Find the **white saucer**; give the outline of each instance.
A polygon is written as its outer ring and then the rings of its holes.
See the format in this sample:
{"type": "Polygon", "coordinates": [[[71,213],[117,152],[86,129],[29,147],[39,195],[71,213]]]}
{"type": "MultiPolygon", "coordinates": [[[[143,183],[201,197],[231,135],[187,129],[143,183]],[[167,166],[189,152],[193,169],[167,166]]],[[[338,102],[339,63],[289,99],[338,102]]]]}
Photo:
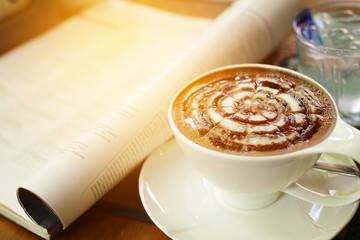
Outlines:
{"type": "Polygon", "coordinates": [[[352,218],[358,207],[358,203],[340,207],[326,207],[305,202],[284,194],[271,206],[257,210],[239,210],[235,212],[224,208],[216,201],[211,187],[202,176],[189,166],[175,140],[171,140],[150,155],[144,164],[139,179],[139,186],[140,196],[145,209],[155,224],[167,235],[172,239],[185,240],[214,240],[222,239],[231,240],[235,239],[258,240],[273,240],[290,239],[313,240],[330,239],[337,235],[341,230],[352,218]]]}

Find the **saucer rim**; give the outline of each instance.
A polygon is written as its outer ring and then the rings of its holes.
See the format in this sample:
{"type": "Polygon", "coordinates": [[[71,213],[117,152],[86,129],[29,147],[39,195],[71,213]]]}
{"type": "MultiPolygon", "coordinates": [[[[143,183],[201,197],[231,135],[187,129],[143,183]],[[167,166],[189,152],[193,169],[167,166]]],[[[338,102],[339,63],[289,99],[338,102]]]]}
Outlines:
{"type": "MultiPolygon", "coordinates": [[[[179,238],[171,235],[171,234],[162,223],[159,222],[155,216],[153,216],[152,211],[148,205],[146,199],[144,195],[147,191],[144,191],[144,185],[146,181],[144,181],[143,176],[147,170],[148,166],[151,162],[152,158],[158,158],[162,156],[159,156],[163,154],[171,147],[176,147],[174,145],[178,145],[174,138],[170,138],[169,140],[160,146],[147,157],[144,162],[140,172],[138,184],[139,189],[139,193],[141,201],[145,210],[153,222],[165,235],[174,240],[179,238]]],[[[332,236],[328,236],[331,238],[325,238],[330,240],[338,235],[349,223],[352,219],[356,213],[359,207],[359,201],[356,202],[348,205],[352,205],[351,211],[347,215],[343,217],[343,221],[338,226],[336,231],[332,232],[328,231],[328,233],[332,236]]],[[[285,197],[292,197],[285,193],[284,193],[285,197]]],[[[174,162],[181,157],[175,157],[174,162]]],[[[296,198],[296,201],[303,201],[301,200],[296,198]]],[[[290,199],[286,201],[295,201],[290,199]]],[[[235,214],[241,214],[240,212],[235,214]]],[[[333,207],[336,208],[341,208],[339,207],[333,207]]],[[[206,190],[209,191],[211,190],[206,190]]]]}

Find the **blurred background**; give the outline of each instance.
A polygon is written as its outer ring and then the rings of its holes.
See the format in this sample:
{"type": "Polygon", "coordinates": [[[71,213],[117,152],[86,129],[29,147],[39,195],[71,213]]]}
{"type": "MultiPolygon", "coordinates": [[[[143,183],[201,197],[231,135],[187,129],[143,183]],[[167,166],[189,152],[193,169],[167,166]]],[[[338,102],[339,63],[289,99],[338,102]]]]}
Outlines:
{"type": "MultiPolygon", "coordinates": [[[[43,32],[52,27],[61,21],[82,10],[102,0],[0,0],[0,54],[43,32]]],[[[228,6],[233,0],[130,0],[149,5],[169,11],[187,15],[202,16],[215,16],[228,6]],[[206,13],[201,10],[201,1],[206,1],[210,3],[206,13]],[[214,12],[209,13],[210,10],[214,12]]],[[[308,6],[330,0],[302,0],[304,6],[308,6]]]]}

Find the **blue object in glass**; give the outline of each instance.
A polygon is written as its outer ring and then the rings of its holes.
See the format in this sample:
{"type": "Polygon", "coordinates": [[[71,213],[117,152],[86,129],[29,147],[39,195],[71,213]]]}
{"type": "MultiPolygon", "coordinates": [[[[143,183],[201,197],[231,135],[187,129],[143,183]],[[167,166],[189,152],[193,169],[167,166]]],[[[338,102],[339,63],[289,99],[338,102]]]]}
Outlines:
{"type": "Polygon", "coordinates": [[[306,39],[315,43],[321,45],[323,44],[317,27],[312,18],[310,9],[305,9],[302,13],[298,15],[296,21],[298,25],[299,28],[300,26],[301,33],[306,39]]]}

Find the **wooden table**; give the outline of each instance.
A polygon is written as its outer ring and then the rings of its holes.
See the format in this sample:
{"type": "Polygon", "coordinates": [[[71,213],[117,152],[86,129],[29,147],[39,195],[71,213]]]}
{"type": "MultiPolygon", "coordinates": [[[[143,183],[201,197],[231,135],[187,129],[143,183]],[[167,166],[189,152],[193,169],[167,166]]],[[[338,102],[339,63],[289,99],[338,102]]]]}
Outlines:
{"type": "MultiPolygon", "coordinates": [[[[133,239],[160,240],[170,239],[157,227],[152,223],[146,222],[148,219],[145,211],[141,203],[138,191],[138,179],[141,168],[140,165],[133,171],[109,193],[79,218],[68,228],[52,238],[53,240],[72,239],[77,240],[82,239],[86,240],[97,239],[124,239],[129,240],[133,239]],[[143,221],[135,220],[143,217],[143,221]]],[[[135,0],[134,1],[152,5],[159,8],[179,13],[198,16],[215,17],[227,7],[230,3],[199,0],[135,0]]],[[[11,222],[5,218],[0,216],[0,240],[14,239],[23,240],[39,240],[41,238],[11,222]]],[[[287,57],[295,52],[294,37],[285,40],[281,45],[265,62],[278,65],[287,57]]],[[[347,227],[335,238],[338,240],[352,239],[345,236],[349,236],[349,232],[356,232],[358,228],[358,222],[354,221],[349,224],[354,225],[351,229],[347,227]]],[[[360,238],[351,238],[355,240],[360,238]]]]}

